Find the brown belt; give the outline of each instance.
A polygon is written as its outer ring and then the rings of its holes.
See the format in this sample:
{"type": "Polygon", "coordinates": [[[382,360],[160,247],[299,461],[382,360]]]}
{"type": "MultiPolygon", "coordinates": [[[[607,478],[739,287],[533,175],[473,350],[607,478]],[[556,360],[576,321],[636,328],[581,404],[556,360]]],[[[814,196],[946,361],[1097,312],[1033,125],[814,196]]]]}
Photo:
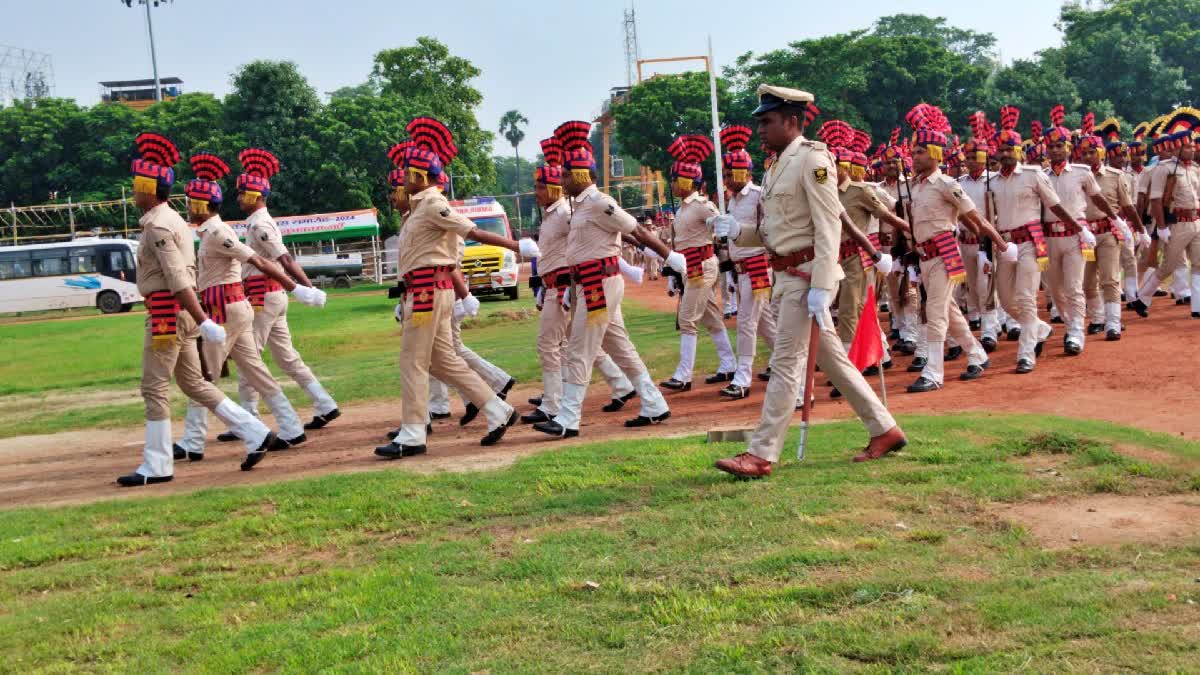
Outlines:
{"type": "Polygon", "coordinates": [[[1200,219],[1200,211],[1193,209],[1174,209],[1172,212],[1178,222],[1191,222],[1200,219]]]}
{"type": "Polygon", "coordinates": [[[1089,230],[1098,236],[1109,232],[1112,228],[1112,223],[1109,218],[1105,217],[1100,219],[1088,221],[1089,230]]]}
{"type": "Polygon", "coordinates": [[[1066,223],[1060,221],[1053,223],[1048,223],[1043,227],[1046,238],[1062,238],[1077,235],[1081,230],[1077,223],[1066,223]],[[1062,231],[1057,230],[1058,226],[1062,228],[1062,231]]]}
{"type": "Polygon", "coordinates": [[[811,246],[792,253],[784,255],[769,254],[770,267],[777,272],[784,272],[798,277],[807,279],[811,277],[809,274],[798,269],[800,265],[804,264],[813,260],[815,256],[815,249],[811,246]]]}
{"type": "Polygon", "coordinates": [[[965,231],[961,231],[958,236],[958,241],[963,244],[970,245],[979,245],[979,240],[977,236],[965,231]]]}

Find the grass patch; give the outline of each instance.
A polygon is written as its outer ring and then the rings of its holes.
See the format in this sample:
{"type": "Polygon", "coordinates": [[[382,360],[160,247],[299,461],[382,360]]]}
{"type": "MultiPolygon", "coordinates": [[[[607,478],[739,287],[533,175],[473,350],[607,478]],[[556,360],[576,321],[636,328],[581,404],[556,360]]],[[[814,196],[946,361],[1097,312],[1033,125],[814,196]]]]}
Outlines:
{"type": "MultiPolygon", "coordinates": [[[[992,515],[991,503],[1072,494],[1079,484],[1045,484],[1010,460],[1014,452],[1053,432],[1106,447],[1127,440],[1131,431],[1106,424],[1024,416],[987,416],[990,439],[970,440],[983,418],[955,415],[904,419],[912,443],[903,455],[863,466],[849,463],[845,451],[863,435],[860,425],[845,423],[817,426],[804,464],[786,463],[767,481],[736,482],[712,470],[711,461],[735,446],[705,444],[701,438],[655,439],[558,448],[496,472],[423,475],[394,470],[74,507],[7,511],[0,522],[0,661],[11,671],[324,670],[479,672],[874,670],[1078,670],[1190,670],[1194,665],[1196,633],[1178,620],[1180,608],[1200,595],[1193,581],[1197,542],[1165,540],[1136,550],[1105,548],[1046,551],[992,515]]],[[[1127,475],[1128,467],[1102,452],[1076,450],[1070,463],[1083,481],[1127,475]]],[[[1198,444],[1153,434],[1139,437],[1173,455],[1192,456],[1198,444]]]]}

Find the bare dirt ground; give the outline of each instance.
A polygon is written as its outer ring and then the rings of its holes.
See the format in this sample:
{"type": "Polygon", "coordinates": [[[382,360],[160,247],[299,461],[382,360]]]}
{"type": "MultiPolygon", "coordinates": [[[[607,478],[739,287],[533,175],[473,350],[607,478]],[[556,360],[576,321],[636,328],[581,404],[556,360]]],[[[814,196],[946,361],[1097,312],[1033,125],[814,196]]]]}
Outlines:
{"type": "Polygon", "coordinates": [[[1044,501],[1020,503],[998,511],[1001,518],[1020,522],[1046,549],[1068,548],[1077,545],[1116,545],[1130,543],[1180,542],[1200,535],[1200,497],[1183,495],[1141,496],[1092,495],[1071,499],[1053,499],[1044,501]]]}
{"type": "MultiPolygon", "coordinates": [[[[83,503],[110,499],[184,493],[215,486],[258,484],[309,476],[400,467],[419,472],[474,470],[501,467],[524,455],[558,448],[565,442],[548,438],[526,426],[513,427],[500,445],[484,449],[477,442],[486,432],[482,419],[460,429],[455,418],[435,424],[429,455],[392,462],[378,460],[371,452],[398,423],[398,402],[349,405],[329,428],[309,434],[309,442],[295,450],[272,454],[252,472],[239,472],[241,445],[211,442],[204,462],[177,464],[174,482],[132,490],[119,489],[112,480],[140,464],[141,428],[74,432],[0,440],[0,507],[83,503]]],[[[1089,341],[1084,356],[1062,356],[1060,326],[1033,375],[1014,375],[1016,344],[1002,340],[985,378],[969,384],[956,381],[966,360],[946,363],[948,387],[940,391],[916,396],[903,391],[917,375],[904,372],[908,358],[896,358],[897,367],[886,372],[889,407],[898,415],[972,411],[1023,412],[1105,420],[1200,439],[1200,421],[1195,412],[1200,406],[1200,360],[1188,347],[1189,338],[1200,325],[1183,309],[1163,301],[1148,321],[1126,313],[1127,333],[1122,342],[1089,341]]],[[[620,422],[637,414],[636,398],[620,413],[608,414],[598,409],[608,400],[603,385],[591,387],[578,442],[700,433],[714,427],[753,426],[759,416],[765,384],[757,381],[751,398],[734,403],[718,398],[719,386],[700,383],[690,392],[668,396],[673,416],[663,425],[641,430],[627,430],[620,422]]],[[[814,420],[840,420],[853,415],[844,400],[831,400],[819,374],[814,420]]],[[[675,301],[665,295],[661,281],[627,289],[628,300],[671,311],[675,301]]],[[[525,399],[538,393],[537,384],[519,385],[509,398],[523,412],[530,410],[525,399]]]]}

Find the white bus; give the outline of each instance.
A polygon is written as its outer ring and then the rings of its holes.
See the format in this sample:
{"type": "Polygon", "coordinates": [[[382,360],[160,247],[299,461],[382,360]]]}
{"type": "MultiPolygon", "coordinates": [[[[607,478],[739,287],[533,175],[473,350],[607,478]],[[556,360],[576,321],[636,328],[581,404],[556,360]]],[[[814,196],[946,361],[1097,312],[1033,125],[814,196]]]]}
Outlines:
{"type": "Polygon", "coordinates": [[[22,312],[85,307],[95,307],[107,314],[127,311],[143,299],[136,288],[136,255],[138,243],[132,240],[89,237],[66,242],[0,247],[0,313],[22,312]]]}

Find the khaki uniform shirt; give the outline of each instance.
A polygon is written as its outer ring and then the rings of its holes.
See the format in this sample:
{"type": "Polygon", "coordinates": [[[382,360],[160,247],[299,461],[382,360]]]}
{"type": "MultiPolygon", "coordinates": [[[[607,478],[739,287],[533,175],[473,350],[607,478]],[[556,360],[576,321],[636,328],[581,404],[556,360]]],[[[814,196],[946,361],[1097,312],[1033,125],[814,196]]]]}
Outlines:
{"type": "Polygon", "coordinates": [[[636,219],[625,211],[609,196],[604,194],[593,184],[575,198],[568,239],[567,259],[569,264],[577,265],[590,260],[620,256],[621,250],[621,235],[633,233],[638,225],[636,219]]]}
{"type": "MultiPolygon", "coordinates": [[[[1102,194],[1099,186],[1092,174],[1090,167],[1086,165],[1067,163],[1058,175],[1051,167],[1044,170],[1059,199],[1064,211],[1077,220],[1084,219],[1090,198],[1102,194]]],[[[1045,223],[1059,223],[1059,216],[1048,210],[1045,214],[1045,223]]]]}
{"type": "Polygon", "coordinates": [[[568,266],[567,256],[568,238],[570,226],[570,209],[565,198],[561,198],[544,209],[543,217],[538,233],[538,245],[541,255],[538,261],[538,267],[539,273],[544,275],[568,266]]]}
{"type": "MultiPolygon", "coordinates": [[[[880,223],[876,218],[881,214],[890,214],[891,210],[879,198],[879,194],[875,188],[869,184],[861,182],[849,181],[839,187],[839,199],[853,224],[867,235],[879,232],[880,223]]],[[[840,241],[849,241],[851,237],[848,230],[843,230],[840,241]]]]}
{"type": "Polygon", "coordinates": [[[936,169],[924,178],[913,180],[912,189],[913,232],[918,243],[924,243],[942,232],[955,232],[959,215],[964,215],[976,210],[974,202],[965,193],[961,185],[955,180],[936,169]]]}
{"type": "MultiPolygon", "coordinates": [[[[902,201],[907,206],[909,203],[909,197],[905,179],[901,176],[896,182],[890,184],[885,180],[879,183],[878,186],[888,197],[890,201],[885,203],[888,208],[896,215],[902,219],[907,219],[908,215],[901,211],[897,211],[896,206],[898,201],[902,201]]],[[[881,232],[887,234],[891,234],[895,231],[892,226],[885,224],[881,224],[881,232]]]]}
{"type": "MultiPolygon", "coordinates": [[[[281,232],[265,207],[250,214],[246,220],[247,229],[246,236],[246,242],[253,251],[265,259],[273,262],[289,252],[283,242],[281,232]]],[[[261,271],[251,264],[243,264],[242,269],[243,278],[262,275],[261,271]]]]}
{"type": "Polygon", "coordinates": [[[1197,179],[1200,175],[1194,162],[1185,167],[1180,165],[1176,158],[1159,163],[1152,178],[1149,199],[1162,199],[1164,195],[1167,181],[1171,175],[1175,175],[1175,179],[1171,204],[1164,204],[1164,208],[1168,210],[1183,209],[1192,210],[1197,209],[1197,179]]]}
{"type": "Polygon", "coordinates": [[[470,220],[453,209],[442,192],[434,186],[410,196],[410,212],[400,232],[398,273],[402,276],[416,269],[434,266],[457,266],[459,258],[458,252],[463,244],[462,240],[475,226],[470,220]]]}
{"type": "Polygon", "coordinates": [[[1132,193],[1135,199],[1140,195],[1149,193],[1151,179],[1154,172],[1150,169],[1144,168],[1139,172],[1135,172],[1130,169],[1130,174],[1133,178],[1134,184],[1134,189],[1132,193]]]}
{"type": "Polygon", "coordinates": [[[713,232],[711,226],[705,221],[720,214],[716,206],[698,193],[693,193],[683,200],[675,219],[675,251],[681,251],[685,249],[713,244],[713,232]]]}
{"type": "Polygon", "coordinates": [[[138,221],[142,229],[137,254],[137,285],[140,295],[147,296],[156,291],[169,290],[173,295],[196,286],[196,264],[193,237],[189,227],[179,214],[165,202],[144,213],[138,221]]]}
{"type": "Polygon", "coordinates": [[[990,183],[989,178],[994,179],[997,173],[985,171],[977,178],[972,178],[968,173],[964,174],[957,179],[964,192],[973,202],[984,218],[990,222],[994,218],[995,204],[991,205],[992,214],[983,215],[983,206],[986,202],[987,192],[990,183]]]}
{"type": "MultiPolygon", "coordinates": [[[[1099,171],[1093,171],[1093,176],[1100,187],[1102,195],[1110,207],[1115,213],[1120,214],[1122,207],[1132,207],[1133,205],[1127,186],[1124,172],[1109,166],[1102,166],[1099,171]]],[[[1099,220],[1108,217],[1097,206],[1089,201],[1086,210],[1086,219],[1090,221],[1099,220]]]]}
{"type": "Polygon", "coordinates": [[[992,179],[993,194],[996,204],[997,213],[996,228],[1002,232],[1011,231],[1032,222],[1040,222],[1043,204],[1047,209],[1059,204],[1060,200],[1046,175],[1036,167],[1018,165],[1009,177],[998,172],[992,179]]]}
{"type": "Polygon", "coordinates": [[[842,207],[838,197],[835,161],[824,144],[807,140],[799,135],[781,152],[765,178],[763,189],[763,222],[758,228],[743,229],[736,243],[742,246],[762,245],[776,255],[787,255],[812,246],[816,252],[810,271],[812,287],[832,290],[845,275],[838,261],[841,226],[840,217],[842,207]]]}
{"type": "MultiPolygon", "coordinates": [[[[735,218],[743,229],[758,226],[761,211],[760,207],[762,191],[761,187],[748,182],[745,187],[731,198],[727,206],[729,214],[735,218]]],[[[761,247],[742,247],[731,241],[727,244],[731,260],[740,261],[765,253],[765,249],[761,247]]]]}
{"type": "Polygon", "coordinates": [[[198,288],[202,290],[215,286],[241,282],[242,265],[255,255],[253,249],[241,242],[232,228],[221,220],[220,216],[213,216],[198,228],[200,239],[198,251],[198,288]]]}

